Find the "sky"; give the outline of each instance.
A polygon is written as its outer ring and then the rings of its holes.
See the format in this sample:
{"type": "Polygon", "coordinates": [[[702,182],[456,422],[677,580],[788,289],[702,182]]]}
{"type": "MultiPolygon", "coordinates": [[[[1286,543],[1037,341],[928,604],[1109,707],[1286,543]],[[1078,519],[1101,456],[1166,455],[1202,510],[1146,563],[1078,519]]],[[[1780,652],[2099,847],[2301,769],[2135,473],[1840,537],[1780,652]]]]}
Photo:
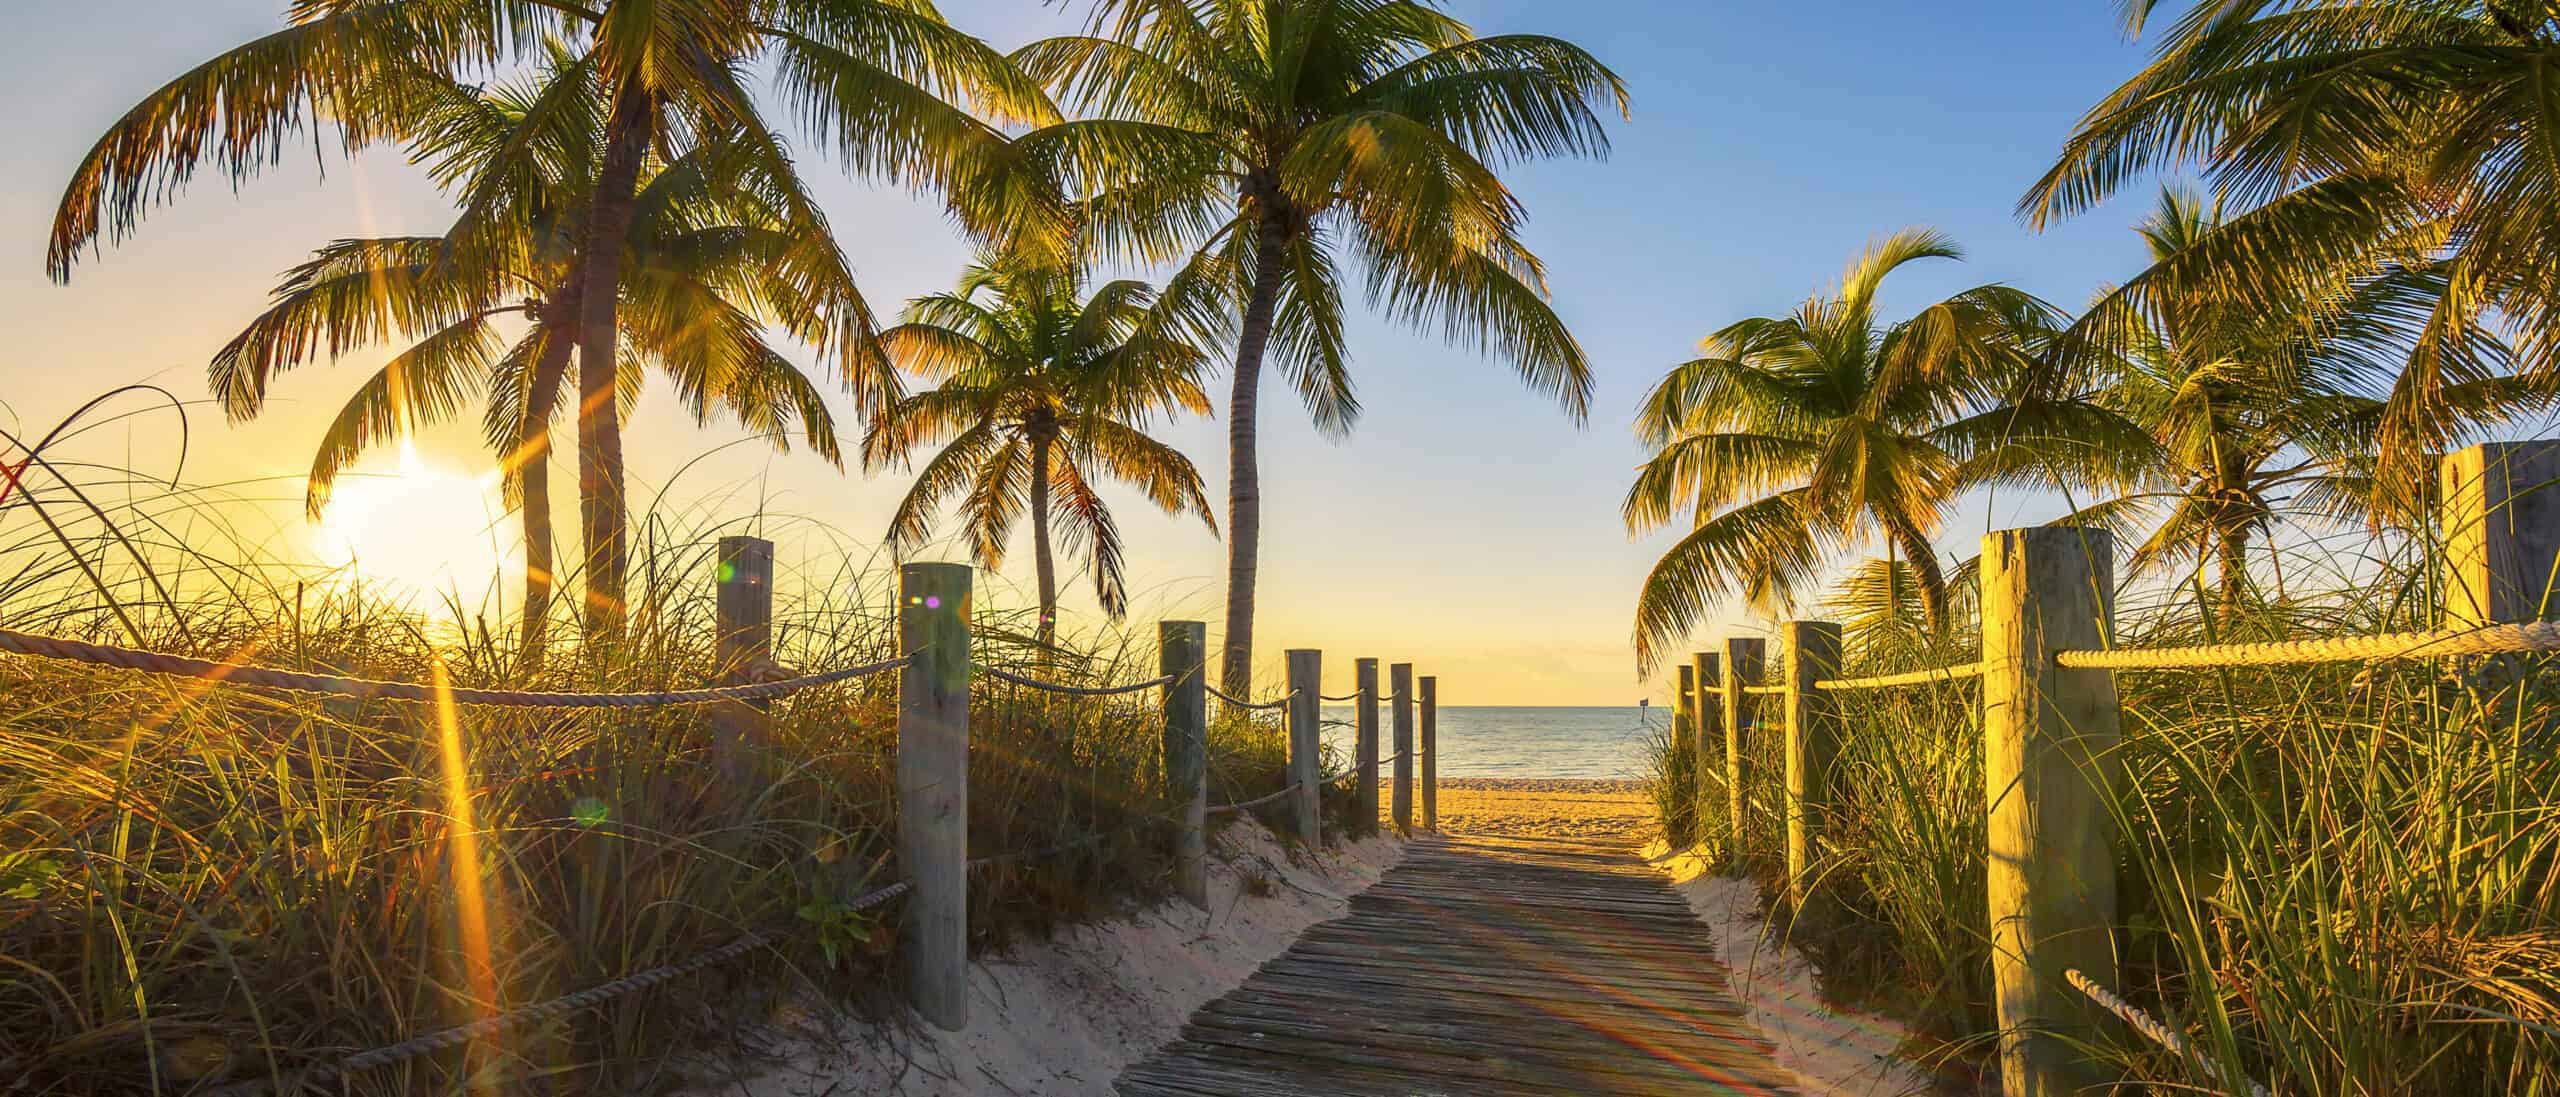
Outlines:
{"type": "MultiPolygon", "coordinates": [[[[1626,78],[1634,101],[1606,162],[1541,162],[1505,175],[1531,214],[1525,239],[1548,262],[1556,307],[1582,341],[1595,370],[1592,416],[1581,425],[1516,382],[1505,365],[1361,313],[1349,333],[1364,414],[1348,440],[1322,438],[1287,396],[1264,400],[1260,680],[1275,679],[1283,648],[1324,649],[1327,689],[1347,688],[1353,656],[1417,664],[1448,704],[1625,705],[1670,694],[1637,674],[1628,628],[1641,579],[1674,533],[1629,538],[1617,508],[1641,454],[1628,429],[1637,397],[1712,330],[1746,316],[1778,314],[1835,283],[1841,267],[1873,238],[1913,224],[1938,227],[1967,247],[1967,261],[1905,269],[1882,295],[1889,316],[1983,281],[2009,282],[2069,308],[2140,266],[2141,190],[2040,234],[2018,221],[2013,206],[2086,108],[2141,64],[2105,0],[1771,4],[1702,0],[1450,0],[1479,34],[1537,32],[1572,38],[1626,78]]],[[[121,0],[48,12],[48,34],[0,40],[0,99],[14,107],[0,166],[0,426],[42,429],[107,388],[146,381],[200,402],[206,359],[256,313],[281,273],[331,238],[441,231],[451,209],[399,154],[309,154],[240,184],[206,173],[60,286],[43,275],[43,247],[64,180],[103,129],[157,84],[282,22],[283,0],[121,0]]],[[[322,524],[301,518],[299,478],[327,421],[385,354],[360,353],[280,378],[268,413],[237,425],[206,405],[189,410],[188,481],[238,483],[275,552],[351,566],[383,582],[483,599],[511,528],[487,492],[488,459],[469,420],[368,460],[322,524]]],[[[742,443],[734,425],[694,426],[661,385],[643,398],[628,445],[635,492],[698,525],[771,516],[787,568],[834,575],[841,555],[886,564],[876,545],[905,480],[742,443]]],[[[949,286],[970,250],[930,200],[853,180],[804,142],[801,160],[876,311],[949,286]]],[[[1220,617],[1226,549],[1197,520],[1167,521],[1122,491],[1112,497],[1129,545],[1133,631],[1151,643],[1154,619],[1220,617]]],[[[950,21],[1004,49],[1074,27],[1084,10],[1023,0],[944,0],[950,21]]],[[[1982,531],[2049,518],[2056,501],[2014,494],[1970,499],[1938,541],[1951,556],[1971,557],[1982,531]]],[[[82,439],[93,455],[165,467],[176,434],[166,416],[147,416],[82,439]]],[[[1224,423],[1192,419],[1159,431],[1198,462],[1213,500],[1225,500],[1224,423]]],[[[1030,554],[1023,543],[982,589],[1002,604],[1028,601],[1030,554]]],[[[1081,572],[1063,581],[1071,626],[1102,629],[1081,572]]],[[[1735,606],[1695,638],[1767,631],[1735,606]]],[[[574,472],[563,459],[553,481],[571,495],[574,472]]]]}

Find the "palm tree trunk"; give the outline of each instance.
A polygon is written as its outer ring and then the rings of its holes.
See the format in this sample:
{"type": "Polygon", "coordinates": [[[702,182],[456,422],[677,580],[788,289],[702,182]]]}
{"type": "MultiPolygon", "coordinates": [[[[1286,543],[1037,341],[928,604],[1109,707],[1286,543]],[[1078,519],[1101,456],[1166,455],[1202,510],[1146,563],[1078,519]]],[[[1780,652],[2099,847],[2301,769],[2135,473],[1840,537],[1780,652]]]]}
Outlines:
{"type": "Polygon", "coordinates": [[[1034,531],[1034,545],[1039,604],[1039,621],[1037,639],[1045,657],[1054,638],[1057,613],[1057,594],[1050,528],[1050,502],[1051,486],[1049,462],[1053,439],[1047,431],[1035,427],[1032,436],[1032,479],[1030,493],[1030,508],[1034,531]]]}
{"type": "Polygon", "coordinates": [[[1258,224],[1255,263],[1243,318],[1230,402],[1229,581],[1220,687],[1232,697],[1250,697],[1260,512],[1256,423],[1259,377],[1272,330],[1283,271],[1284,231],[1277,217],[1267,211],[1258,224]]]}
{"type": "MultiPolygon", "coordinates": [[[[525,597],[520,647],[527,670],[540,667],[556,575],[548,471],[552,451],[549,417],[576,347],[567,330],[556,327],[547,333],[542,356],[538,359],[526,390],[527,406],[513,457],[519,482],[525,552],[525,597]]],[[[560,301],[554,311],[565,312],[574,309],[574,302],[560,301]]]]}
{"type": "Polygon", "coordinates": [[[2232,530],[2221,537],[2218,546],[2220,599],[2227,615],[2237,610],[2246,592],[2247,583],[2246,558],[2247,531],[2245,527],[2232,530]]]}
{"type": "Polygon", "coordinates": [[[617,94],[607,128],[607,145],[590,208],[580,277],[578,430],[581,529],[585,544],[587,630],[591,639],[618,633],[625,613],[625,578],[628,570],[625,478],[617,407],[618,289],[628,231],[634,215],[637,181],[654,132],[654,103],[635,81],[617,94]]]}
{"type": "Polygon", "coordinates": [[[1890,537],[1899,543],[1912,568],[1923,599],[1925,624],[1931,639],[1945,636],[1949,596],[1946,580],[1935,551],[1916,524],[1896,513],[1883,513],[1880,517],[1890,537]]]}

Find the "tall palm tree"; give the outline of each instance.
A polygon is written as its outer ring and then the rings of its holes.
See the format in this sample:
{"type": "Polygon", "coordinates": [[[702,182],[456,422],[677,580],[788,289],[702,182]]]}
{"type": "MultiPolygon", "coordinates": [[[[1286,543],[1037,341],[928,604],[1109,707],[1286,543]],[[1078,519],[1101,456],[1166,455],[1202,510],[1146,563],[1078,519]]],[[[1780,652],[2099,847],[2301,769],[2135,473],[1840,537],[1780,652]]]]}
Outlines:
{"type": "Polygon", "coordinates": [[[1096,0],[1089,34],[1041,41],[1013,55],[1024,70],[1094,116],[1025,134],[1024,155],[1052,165],[1088,201],[1082,231],[1105,255],[1148,260],[1190,257],[1163,292],[1207,330],[1237,339],[1229,412],[1229,583],[1221,682],[1235,696],[1249,692],[1261,521],[1256,412],[1268,354],[1326,432],[1346,432],[1358,412],[1344,337],[1340,259],[1350,257],[1366,271],[1368,297],[1394,317],[1505,358],[1532,387],[1555,395],[1578,421],[1586,414],[1591,379],[1583,351],[1547,304],[1543,269],[1517,236],[1524,210],[1494,169],[1515,160],[1558,155],[1604,155],[1609,145],[1595,103],[1627,104],[1620,78],[1573,44],[1529,34],[1481,38],[1425,0],[1096,0]]]}
{"type": "MultiPolygon", "coordinates": [[[[520,156],[506,154],[528,115],[561,85],[584,86],[573,58],[554,56],[555,67],[537,76],[481,89],[450,85],[410,150],[450,189],[483,190],[494,172],[524,172],[504,185],[517,207],[494,221],[517,234],[503,247],[457,248],[455,235],[339,240],[287,274],[266,309],[213,357],[208,371],[213,389],[234,421],[257,416],[276,373],[396,337],[409,344],[357,389],[324,435],[307,480],[306,509],[321,514],[337,475],[375,444],[452,418],[473,397],[485,398],[484,428],[521,515],[527,561],[523,645],[538,655],[555,585],[549,480],[550,432],[577,340],[583,225],[603,138],[603,112],[592,96],[585,112],[559,103],[520,156]],[[522,322],[517,332],[499,330],[507,318],[522,322]]],[[[789,204],[772,202],[761,158],[718,142],[698,144],[677,162],[648,164],[640,184],[620,288],[628,316],[619,405],[626,412],[648,365],[670,378],[698,422],[722,408],[782,449],[795,429],[830,462],[841,458],[832,417],[814,383],[765,339],[765,324],[816,341],[830,309],[860,299],[841,261],[799,272],[780,259],[807,246],[789,204]]]]}
{"type": "Polygon", "coordinates": [[[1085,296],[1080,271],[987,259],[967,271],[956,291],[918,298],[882,339],[899,365],[938,384],[894,403],[877,418],[863,445],[866,465],[906,464],[919,447],[938,447],[891,518],[888,540],[902,554],[930,540],[934,515],[957,493],[974,556],[983,567],[1000,567],[1014,523],[1027,505],[1032,525],[1043,646],[1054,637],[1058,599],[1053,550],[1053,504],[1063,503],[1063,542],[1084,549],[1101,608],[1116,620],[1126,608],[1121,537],[1098,487],[1108,477],[1132,484],[1169,515],[1195,513],[1215,533],[1215,518],[1194,466],[1182,453],[1145,433],[1155,415],[1211,410],[1199,380],[1207,358],[1183,338],[1148,286],[1138,281],[1113,281],[1085,296]]]}
{"type": "MultiPolygon", "coordinates": [[[[2181,260],[2215,244],[2227,221],[2221,209],[2192,188],[2163,187],[2153,212],[2137,227],[2152,257],[2143,292],[2169,305],[2154,311],[2123,306],[2123,291],[2109,291],[2074,325],[2075,341],[2112,350],[2115,367],[2100,400],[2150,432],[2160,461],[2134,493],[2097,503],[2074,517],[2134,533],[2149,528],[2128,562],[2134,574],[2183,560],[2212,561],[2219,599],[2226,607],[2241,602],[2249,586],[2249,546],[2290,509],[2330,517],[2367,515],[2378,435],[2387,417],[2385,396],[2406,359],[2409,346],[2445,291],[2443,279],[2429,268],[2402,268],[2356,281],[2340,292],[2302,293],[2271,310],[2266,290],[2235,294],[2224,279],[2198,275],[2181,260]]],[[[2503,344],[2486,336],[2467,341],[2466,350],[2486,357],[2472,370],[2479,378],[2446,388],[2446,398],[2471,410],[2465,418],[2483,425],[2542,402],[2532,389],[2510,375],[2503,344]]]]}
{"type": "Polygon", "coordinates": [[[2047,361],[2054,311],[2030,294],[1994,283],[1966,289],[1898,323],[1879,324],[1874,298],[1887,275],[1914,261],[1962,257],[1955,244],[1934,231],[1912,229],[1877,242],[1849,265],[1835,294],[1812,297],[1788,316],[1742,319],[1706,339],[1703,356],[1674,368],[1644,399],[1635,424],[1639,437],[1656,454],[1642,467],[1622,506],[1628,528],[1641,534],[1691,511],[1694,525],[1653,567],[1640,593],[1633,636],[1644,667],[1704,617],[1713,599],[1738,595],[1768,611],[1793,601],[1829,561],[1878,535],[1888,550],[1883,576],[1911,575],[1931,633],[1944,633],[1950,584],[1931,539],[1958,494],[1985,482],[2113,481],[2142,466],[2149,443],[2140,430],[2095,404],[2047,361]]]}
{"type": "MultiPolygon", "coordinates": [[[[2037,225],[2090,208],[2145,173],[2201,167],[2212,189],[2248,212],[2123,291],[2124,304],[2158,317],[2177,306],[2180,283],[2213,278],[2225,294],[2271,313],[2307,296],[2335,295],[2362,278],[2399,269],[2427,269],[2446,286],[2412,321],[2414,351],[2391,382],[2378,423],[2380,507],[2405,508],[2411,501],[2389,495],[2426,482],[2428,458],[2474,427],[2482,409],[2462,399],[2466,386],[2493,379],[2504,353],[2477,345],[2489,325],[2507,324],[2526,373],[2545,385],[2560,383],[2560,176],[2560,67],[2560,7],[2508,0],[2202,0],[2169,25],[2150,64],[2087,113],[2052,169],[2023,196],[2019,209],[2037,225]]],[[[2158,0],[2125,3],[2127,30],[2148,30],[2158,0]]]]}
{"type": "MultiPolygon", "coordinates": [[[[591,96],[607,105],[575,277],[579,469],[591,631],[618,628],[626,562],[624,477],[616,406],[626,250],[647,163],[680,159],[688,142],[718,140],[761,162],[771,194],[803,226],[825,223],[742,78],[752,67],[770,70],[790,111],[854,171],[939,188],[962,224],[988,238],[1062,239],[1062,210],[1036,178],[1015,171],[1003,135],[989,123],[1054,121],[1047,98],[996,51],[948,26],[930,6],[908,0],[604,0],[582,5],[540,0],[297,0],[289,28],[237,47],[157,89],[113,125],[75,172],[56,217],[47,267],[60,280],[84,248],[131,233],[144,213],[209,161],[236,182],[296,151],[305,126],[332,125],[344,150],[414,135],[420,124],[417,100],[442,82],[495,71],[552,39],[568,43],[585,86],[565,80],[527,112],[509,148],[521,154],[560,111],[581,111],[591,96]],[[954,104],[970,101],[989,121],[954,104]]],[[[823,350],[855,380],[883,376],[870,313],[855,298],[828,315],[823,350]]],[[[507,246],[515,237],[498,215],[517,206],[503,171],[467,194],[451,250],[507,246]]],[[[804,234],[776,265],[809,273],[840,259],[829,237],[804,234]]],[[[888,391],[856,389],[866,412],[892,396],[888,391]]]]}

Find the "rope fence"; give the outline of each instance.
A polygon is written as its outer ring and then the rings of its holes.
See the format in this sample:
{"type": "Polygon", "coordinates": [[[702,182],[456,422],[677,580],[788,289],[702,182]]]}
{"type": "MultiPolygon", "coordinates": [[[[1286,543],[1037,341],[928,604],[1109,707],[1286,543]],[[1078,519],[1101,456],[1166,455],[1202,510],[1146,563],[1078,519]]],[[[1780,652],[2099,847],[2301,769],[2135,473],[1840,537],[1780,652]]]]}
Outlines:
{"type": "MultiPolygon", "coordinates": [[[[2076,968],[2066,968],[2063,975],[2070,984],[2093,1002],[2124,1021],[2127,1025],[2170,1052],[2181,1057],[2207,1075],[2219,1080],[2233,1077],[2217,1061],[2187,1041],[2183,1035],[2100,985],[2076,968]]],[[[2243,1079],[2250,1097],[2271,1097],[2269,1089],[2253,1080],[2243,1079]]]]}
{"type": "Polygon", "coordinates": [[[0,652],[139,671],[155,675],[222,682],[235,685],[365,700],[432,702],[443,698],[462,706],[537,709],[630,709],[769,700],[812,688],[869,676],[907,666],[913,655],[781,680],[675,691],[631,692],[543,692],[436,686],[426,683],[333,676],[167,654],[0,629],[0,652]]]}
{"type": "Polygon", "coordinates": [[[1203,684],[1208,694],[1232,706],[1249,710],[1268,711],[1283,709],[1294,698],[1294,694],[1286,695],[1271,701],[1258,703],[1241,700],[1226,693],[1215,686],[1203,684]]]}
{"type": "Polygon", "coordinates": [[[1350,694],[1340,695],[1320,695],[1320,700],[1327,702],[1349,702],[1358,700],[1362,696],[1358,691],[1350,694]]]}
{"type": "Polygon", "coordinates": [[[1293,782],[1278,791],[1259,797],[1243,801],[1213,806],[1206,809],[1208,815],[1219,815],[1239,812],[1266,805],[1283,799],[1298,791],[1300,787],[1298,783],[1293,782]]]}
{"type": "Polygon", "coordinates": [[[1022,675],[991,666],[980,666],[979,670],[991,677],[1025,687],[1056,694],[1079,696],[1107,696],[1134,693],[1167,685],[1176,680],[1175,676],[1168,675],[1139,682],[1115,686],[1079,686],[1050,682],[1022,675]]]}
{"type": "Polygon", "coordinates": [[[2055,653],[2055,662],[2064,667],[2088,669],[2162,669],[2276,665],[2348,661],[2373,661],[2560,650],[2560,621],[2378,635],[2148,649],[2066,650],[2055,653]]]}
{"type": "Polygon", "coordinates": [[[1979,662],[1867,677],[1818,680],[1814,684],[1817,689],[1840,691],[1875,689],[1975,679],[1983,674],[1983,666],[1979,662]]]}

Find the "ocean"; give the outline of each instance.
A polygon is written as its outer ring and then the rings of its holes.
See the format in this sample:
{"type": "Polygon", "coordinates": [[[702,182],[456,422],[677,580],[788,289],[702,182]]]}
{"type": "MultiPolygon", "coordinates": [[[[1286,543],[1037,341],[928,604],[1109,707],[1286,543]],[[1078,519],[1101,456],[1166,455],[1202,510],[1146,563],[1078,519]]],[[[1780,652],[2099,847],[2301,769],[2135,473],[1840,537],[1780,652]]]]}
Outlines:
{"type": "MultiPolygon", "coordinates": [[[[1636,707],[1481,707],[1442,706],[1437,713],[1438,772],[1439,777],[1637,779],[1647,776],[1646,744],[1668,719],[1667,710],[1636,707]]],[[[1324,741],[1346,759],[1352,755],[1354,707],[1347,705],[1326,705],[1324,741]]],[[[1383,702],[1379,706],[1381,758],[1393,755],[1393,706],[1383,702]]]]}

